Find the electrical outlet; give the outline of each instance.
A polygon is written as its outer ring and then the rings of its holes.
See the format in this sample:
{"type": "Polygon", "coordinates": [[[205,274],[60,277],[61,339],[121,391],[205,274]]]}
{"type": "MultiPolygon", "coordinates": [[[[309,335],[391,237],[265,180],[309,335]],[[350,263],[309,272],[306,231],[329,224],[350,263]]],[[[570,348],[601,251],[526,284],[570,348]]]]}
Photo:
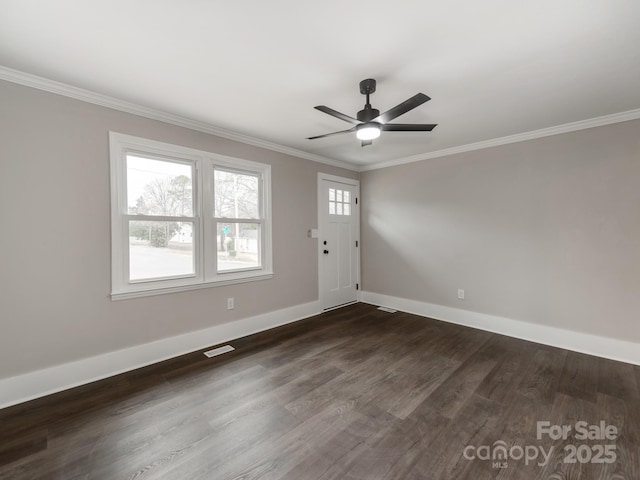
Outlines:
{"type": "Polygon", "coordinates": [[[234,297],[231,297],[227,298],[227,309],[229,310],[234,309],[235,306],[234,301],[234,297]]]}
{"type": "Polygon", "coordinates": [[[464,300],[465,298],[465,293],[464,289],[458,289],[457,298],[461,300],[464,300]]]}

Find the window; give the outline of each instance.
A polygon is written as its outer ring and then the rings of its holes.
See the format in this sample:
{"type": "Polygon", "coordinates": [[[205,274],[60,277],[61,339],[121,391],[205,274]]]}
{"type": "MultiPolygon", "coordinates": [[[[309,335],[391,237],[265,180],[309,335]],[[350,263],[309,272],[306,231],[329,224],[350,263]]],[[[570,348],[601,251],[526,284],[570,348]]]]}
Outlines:
{"type": "Polygon", "coordinates": [[[214,174],[214,189],[215,217],[218,247],[217,252],[217,268],[218,272],[233,270],[259,268],[261,261],[260,249],[262,225],[263,221],[260,212],[260,176],[247,172],[235,172],[220,168],[216,168],[214,174]]]}
{"type": "Polygon", "coordinates": [[[111,132],[112,256],[112,298],[116,299],[271,278],[270,166],[111,132]]]}
{"type": "Polygon", "coordinates": [[[164,158],[146,158],[134,153],[126,153],[126,177],[127,211],[125,217],[127,222],[129,281],[135,282],[195,275],[193,244],[193,234],[195,222],[193,200],[193,165],[164,158]]]}

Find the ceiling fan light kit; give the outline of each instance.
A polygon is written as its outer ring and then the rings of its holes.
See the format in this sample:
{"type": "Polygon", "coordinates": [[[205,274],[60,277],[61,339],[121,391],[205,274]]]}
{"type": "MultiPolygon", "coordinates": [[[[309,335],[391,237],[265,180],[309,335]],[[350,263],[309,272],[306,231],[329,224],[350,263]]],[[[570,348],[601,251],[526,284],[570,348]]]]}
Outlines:
{"type": "Polygon", "coordinates": [[[359,83],[361,93],[366,96],[366,103],[363,109],[357,113],[357,119],[322,105],[313,108],[355,125],[350,129],[307,138],[311,140],[355,131],[358,139],[362,141],[361,146],[371,145],[373,140],[379,137],[382,131],[432,131],[438,124],[392,124],[386,123],[402,115],[431,99],[426,94],[419,93],[382,114],[370,105],[370,95],[376,91],[376,79],[365,79],[359,83]]]}
{"type": "Polygon", "coordinates": [[[375,139],[379,137],[381,132],[379,124],[373,122],[369,123],[364,123],[356,127],[356,137],[361,140],[371,140],[375,139]]]}

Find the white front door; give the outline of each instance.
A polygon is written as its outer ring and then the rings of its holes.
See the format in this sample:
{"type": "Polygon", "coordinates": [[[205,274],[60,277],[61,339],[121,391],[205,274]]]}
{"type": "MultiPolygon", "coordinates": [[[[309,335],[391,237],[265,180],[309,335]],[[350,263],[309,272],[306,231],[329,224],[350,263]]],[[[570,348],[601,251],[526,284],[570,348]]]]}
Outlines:
{"type": "Polygon", "coordinates": [[[319,244],[320,298],[323,309],[328,309],[357,301],[359,263],[359,206],[358,202],[359,188],[359,183],[355,180],[319,174],[319,190],[318,194],[319,210],[319,244]]]}

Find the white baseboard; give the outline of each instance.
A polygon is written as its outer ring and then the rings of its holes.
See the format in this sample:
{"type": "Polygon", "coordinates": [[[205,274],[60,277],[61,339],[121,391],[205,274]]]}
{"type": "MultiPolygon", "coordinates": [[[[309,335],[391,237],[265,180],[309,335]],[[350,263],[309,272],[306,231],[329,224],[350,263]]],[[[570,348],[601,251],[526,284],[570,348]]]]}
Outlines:
{"type": "Polygon", "coordinates": [[[0,408],[6,407],[102,379],[215,345],[307,318],[320,313],[322,309],[318,301],[307,303],[247,318],[128,348],[0,380],[0,408]]]}
{"type": "MultiPolygon", "coordinates": [[[[166,360],[181,355],[307,318],[322,312],[319,300],[223,324],[173,337],[88,358],[0,380],[0,409],[166,360]]],[[[632,342],[573,331],[459,309],[363,291],[359,291],[360,302],[389,307],[414,314],[578,352],[633,364],[640,365],[640,344],[632,342]]]]}
{"type": "Polygon", "coordinates": [[[551,346],[628,363],[640,366],[640,344],[632,342],[527,322],[460,309],[363,291],[360,295],[360,302],[389,307],[405,312],[504,335],[551,346]]]}

